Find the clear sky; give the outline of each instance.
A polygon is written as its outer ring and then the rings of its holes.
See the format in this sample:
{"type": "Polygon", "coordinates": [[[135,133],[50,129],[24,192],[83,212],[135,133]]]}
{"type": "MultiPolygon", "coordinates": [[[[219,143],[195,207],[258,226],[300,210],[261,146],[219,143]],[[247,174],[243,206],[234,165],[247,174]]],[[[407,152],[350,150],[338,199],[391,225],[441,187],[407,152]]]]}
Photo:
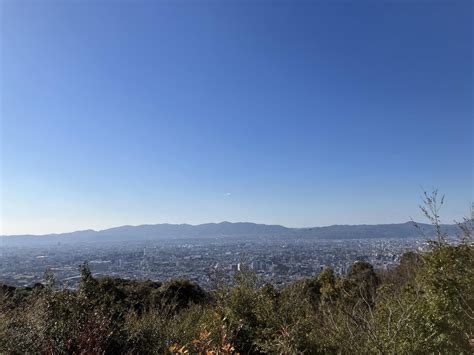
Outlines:
{"type": "Polygon", "coordinates": [[[98,229],[125,224],[218,222],[223,220],[281,224],[291,226],[401,222],[420,217],[417,209],[421,188],[439,187],[447,196],[443,216],[446,223],[468,214],[473,195],[472,36],[473,7],[471,1],[231,1],[6,1],[1,1],[1,234],[62,232],[90,228],[98,229]]]}

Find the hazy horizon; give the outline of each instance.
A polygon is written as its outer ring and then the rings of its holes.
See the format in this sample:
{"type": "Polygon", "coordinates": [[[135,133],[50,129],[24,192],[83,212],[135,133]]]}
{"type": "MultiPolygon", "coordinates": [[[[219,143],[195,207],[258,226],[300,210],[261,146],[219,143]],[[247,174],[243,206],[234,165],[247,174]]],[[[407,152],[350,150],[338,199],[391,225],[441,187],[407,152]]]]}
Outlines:
{"type": "MultiPolygon", "coordinates": [[[[389,225],[399,225],[413,222],[423,224],[429,224],[429,222],[425,220],[409,220],[396,222],[378,223],[364,223],[348,224],[340,223],[328,225],[289,226],[276,223],[268,224],[270,223],[263,223],[248,221],[231,221],[225,220],[223,221],[209,222],[193,224],[184,222],[180,223],[170,223],[166,222],[154,223],[132,224],[127,224],[110,226],[103,228],[90,228],[74,230],[69,230],[46,233],[32,233],[10,234],[0,234],[0,236],[12,236],[33,235],[37,236],[61,234],[89,231],[100,232],[112,229],[127,227],[140,227],[147,226],[170,225],[182,226],[185,225],[193,227],[214,224],[223,224],[227,223],[232,224],[252,224],[270,226],[277,226],[292,229],[303,229],[322,228],[338,226],[366,226],[389,225]]],[[[463,218],[468,218],[465,216],[452,221],[443,221],[442,225],[454,225],[459,222],[463,222],[463,218]]]]}
{"type": "Polygon", "coordinates": [[[423,220],[418,209],[422,185],[428,191],[437,186],[447,199],[441,215],[446,224],[468,215],[473,196],[472,49],[472,2],[431,2],[363,1],[351,2],[251,2],[66,2],[2,1],[1,5],[1,132],[0,235],[50,233],[151,223],[201,223],[230,220],[300,227],[342,224],[379,224],[423,220]]]}

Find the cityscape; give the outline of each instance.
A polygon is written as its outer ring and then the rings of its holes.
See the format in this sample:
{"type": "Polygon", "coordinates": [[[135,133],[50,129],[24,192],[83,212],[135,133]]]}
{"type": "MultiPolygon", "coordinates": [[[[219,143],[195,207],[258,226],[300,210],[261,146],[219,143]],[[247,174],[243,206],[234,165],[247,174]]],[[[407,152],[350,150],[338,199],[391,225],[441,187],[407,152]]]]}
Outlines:
{"type": "Polygon", "coordinates": [[[76,288],[79,281],[79,266],[87,261],[94,276],[100,277],[109,276],[128,279],[163,281],[171,279],[189,279],[208,289],[213,287],[218,282],[232,283],[235,273],[244,266],[254,271],[259,282],[272,284],[278,288],[300,279],[315,276],[325,268],[330,267],[338,274],[343,275],[355,261],[368,261],[378,270],[387,270],[397,265],[402,254],[407,251],[423,250],[425,244],[422,238],[353,239],[335,240],[319,240],[307,237],[293,238],[273,236],[232,239],[223,237],[151,241],[61,244],[61,242],[50,245],[0,247],[2,262],[0,266],[0,282],[16,286],[30,286],[43,281],[45,270],[53,273],[59,285],[69,288],[76,288]]]}
{"type": "Polygon", "coordinates": [[[250,354],[474,354],[474,291],[473,0],[308,1],[146,1],[67,1],[3,0],[0,9],[0,354],[168,354],[231,355],[250,354]]]}

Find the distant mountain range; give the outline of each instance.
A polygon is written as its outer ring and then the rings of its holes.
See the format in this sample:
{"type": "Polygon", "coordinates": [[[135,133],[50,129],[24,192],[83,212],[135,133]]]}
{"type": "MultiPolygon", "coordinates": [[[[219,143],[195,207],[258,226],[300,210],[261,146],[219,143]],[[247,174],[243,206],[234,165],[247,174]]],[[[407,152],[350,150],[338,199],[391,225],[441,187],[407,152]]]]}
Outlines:
{"type": "MultiPolygon", "coordinates": [[[[271,225],[242,222],[234,223],[226,222],[195,225],[183,224],[163,224],[116,227],[99,231],[87,230],[59,234],[0,236],[0,246],[22,243],[67,242],[82,242],[131,241],[199,238],[208,237],[226,237],[230,238],[249,237],[299,237],[321,239],[368,239],[399,238],[414,238],[421,237],[420,231],[416,228],[414,222],[394,224],[362,225],[335,225],[323,227],[303,228],[290,228],[279,225],[271,225]]],[[[443,225],[443,231],[450,235],[455,235],[460,231],[456,225],[443,225]]],[[[434,236],[434,230],[432,226],[427,224],[419,224],[425,236],[434,236]]]]}

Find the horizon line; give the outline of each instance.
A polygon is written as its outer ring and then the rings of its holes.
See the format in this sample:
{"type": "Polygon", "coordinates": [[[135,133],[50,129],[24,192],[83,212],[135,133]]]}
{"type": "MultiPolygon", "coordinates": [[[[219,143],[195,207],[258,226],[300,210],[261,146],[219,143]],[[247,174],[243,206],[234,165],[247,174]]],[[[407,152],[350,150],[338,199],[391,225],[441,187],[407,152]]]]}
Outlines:
{"type": "MultiPolygon", "coordinates": [[[[93,232],[97,233],[119,228],[130,227],[157,226],[161,225],[182,226],[186,226],[197,227],[205,225],[234,224],[250,224],[267,226],[280,227],[288,229],[305,229],[324,228],[338,226],[370,226],[393,225],[399,225],[412,223],[423,224],[430,224],[425,222],[418,222],[413,220],[409,220],[404,222],[382,223],[376,223],[368,224],[370,223],[352,224],[335,224],[318,226],[300,227],[290,227],[279,224],[269,224],[244,221],[234,222],[226,221],[201,223],[197,224],[183,223],[149,223],[133,225],[129,224],[116,226],[102,229],[82,229],[65,232],[37,234],[26,233],[22,234],[0,234],[0,237],[14,237],[35,236],[39,237],[44,236],[54,236],[66,234],[70,234],[84,232],[93,232]]],[[[453,223],[442,223],[442,225],[453,225],[457,223],[454,220],[453,223]]]]}

